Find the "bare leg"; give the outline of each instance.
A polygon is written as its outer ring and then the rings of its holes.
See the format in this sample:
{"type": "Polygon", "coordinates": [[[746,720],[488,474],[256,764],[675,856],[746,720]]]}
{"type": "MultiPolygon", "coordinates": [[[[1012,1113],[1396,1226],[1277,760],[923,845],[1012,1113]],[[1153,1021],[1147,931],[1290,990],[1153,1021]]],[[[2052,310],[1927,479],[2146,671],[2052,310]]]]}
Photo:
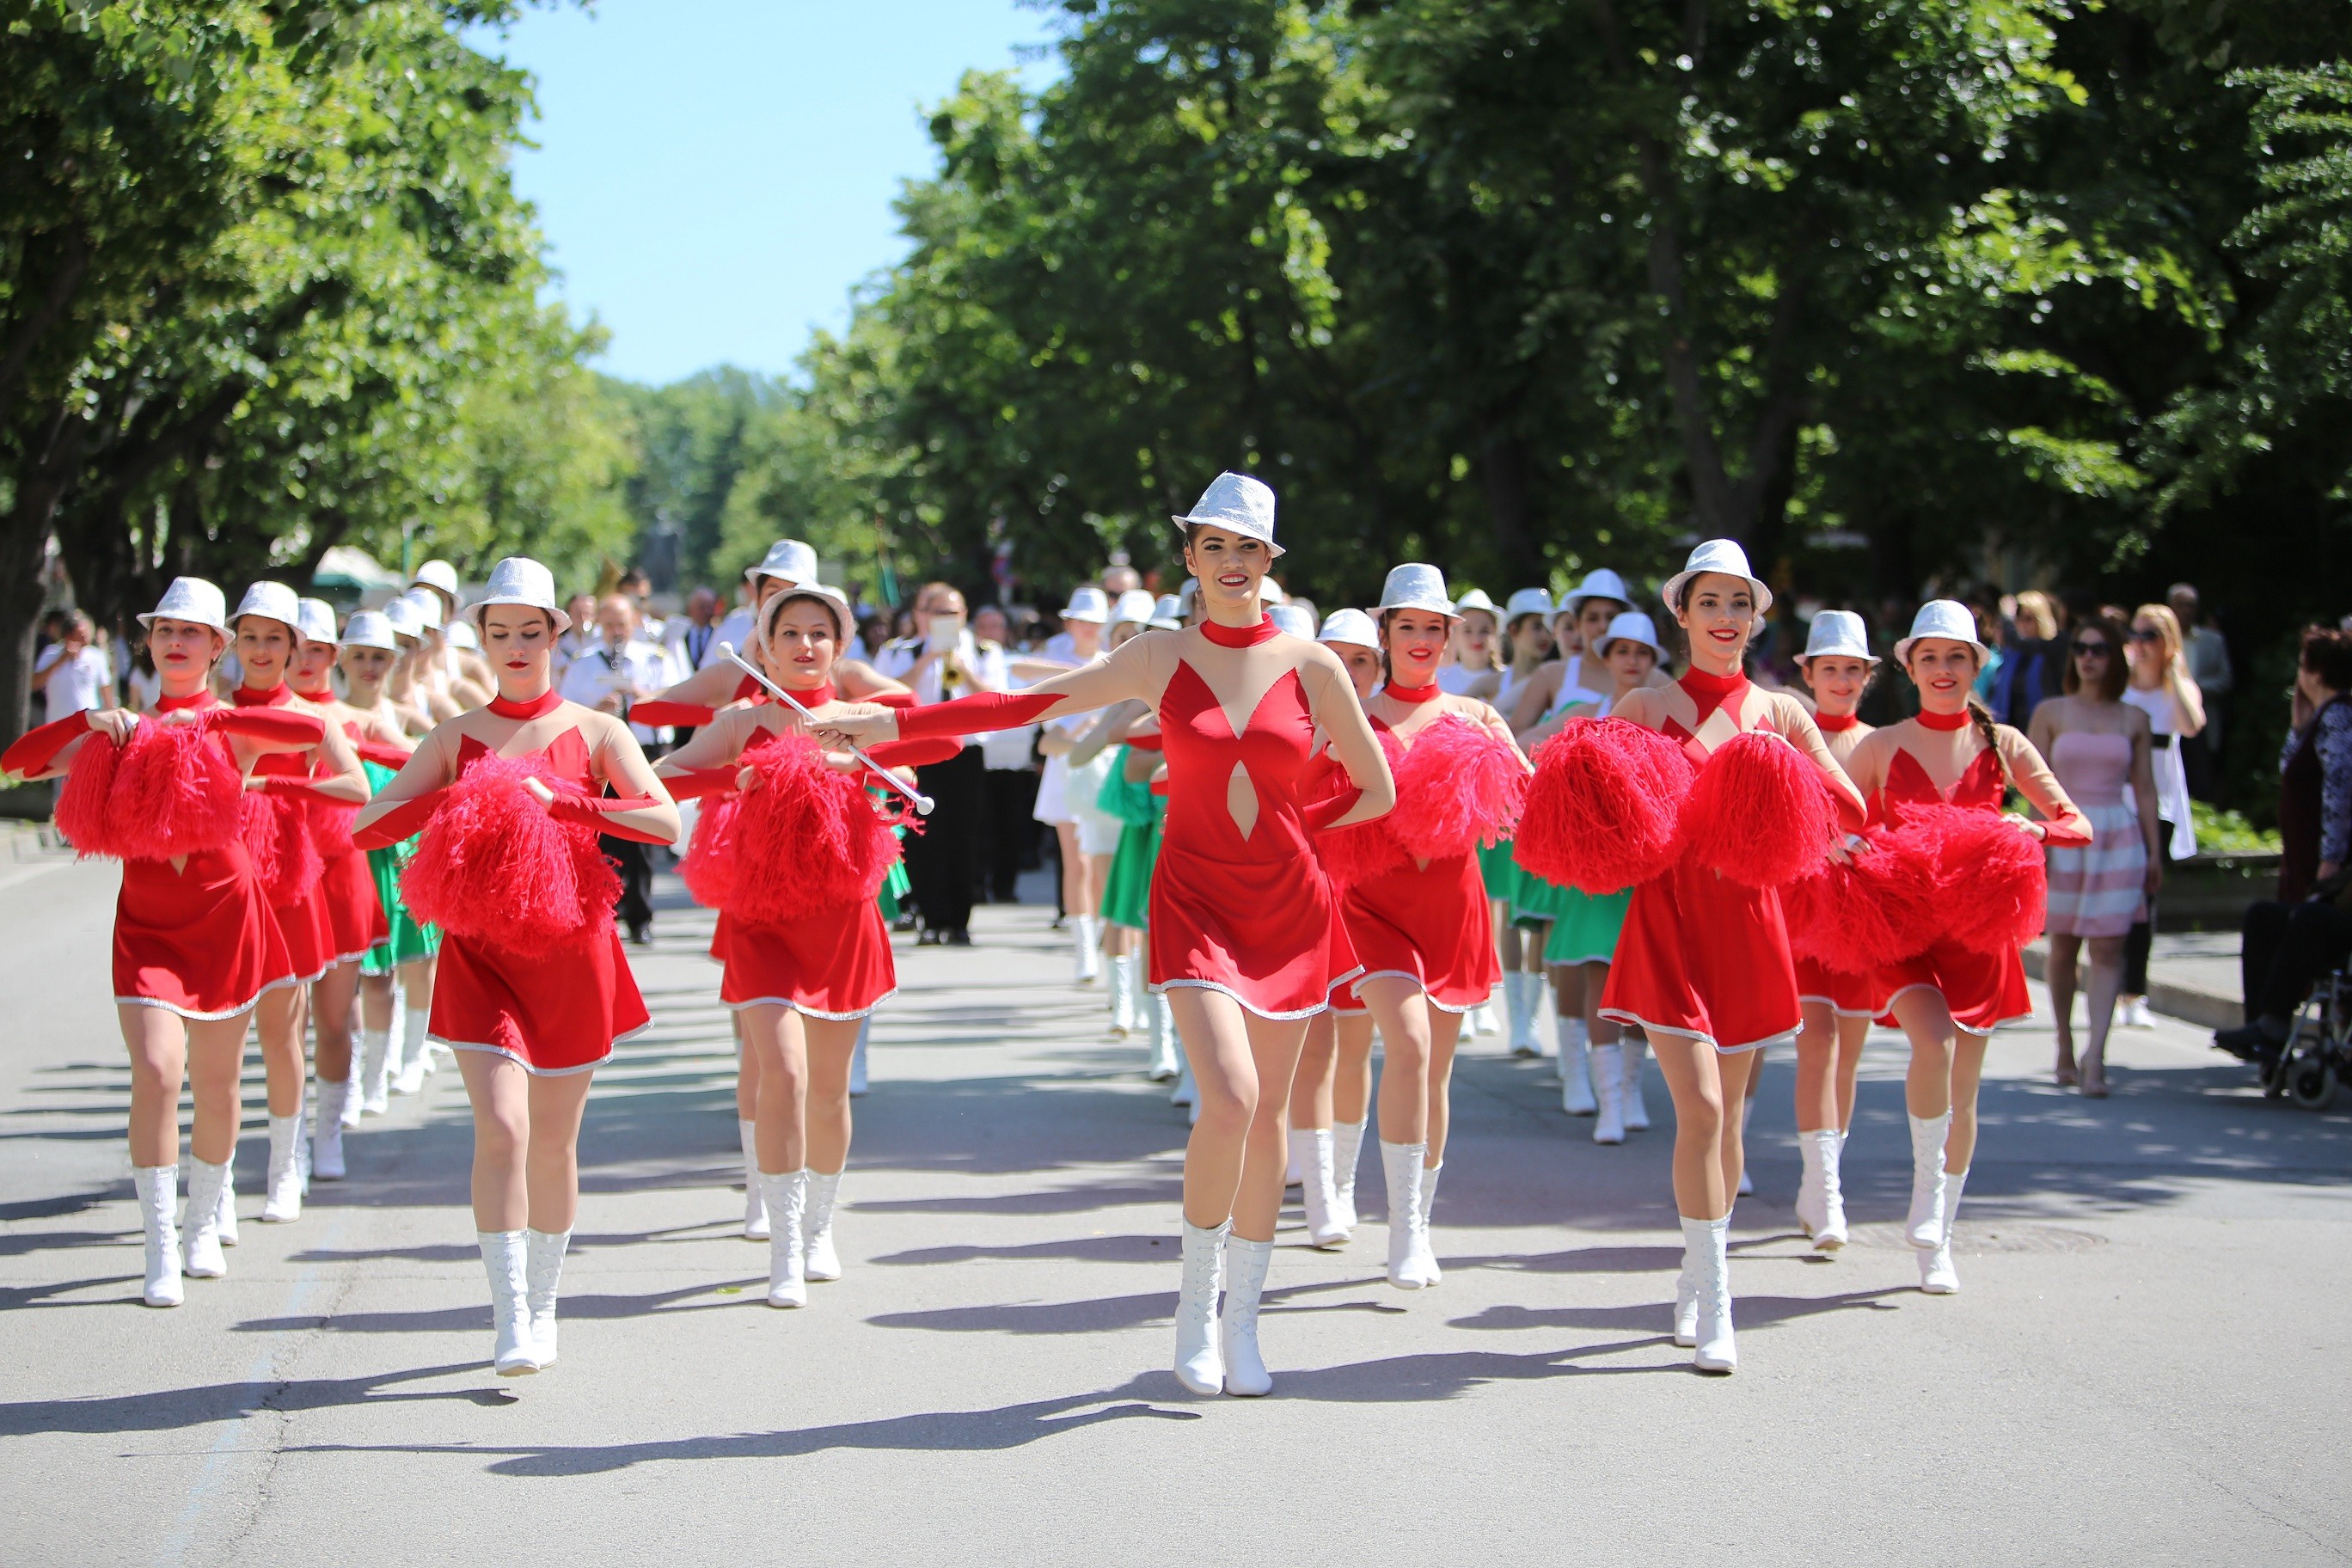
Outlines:
{"type": "Polygon", "coordinates": [[[1588,978],[1586,967],[1581,964],[1548,965],[1553,987],[1557,1015],[1564,1019],[1585,1016],[1588,1010],[1588,978]]]}
{"type": "Polygon", "coordinates": [[[1851,1128],[1856,1099],[1858,1072],[1872,1020],[1864,1017],[1840,1017],[1837,1021],[1838,1053],[1836,1089],[1836,1127],[1842,1133],[1851,1128]]]}
{"type": "Polygon", "coordinates": [[[1743,1117],[1738,1108],[1754,1097],[1760,1080],[1763,1052],[1760,1048],[1721,1055],[1718,1067],[1722,1095],[1728,1109],[1721,1129],[1721,1166],[1735,1193],[1744,1168],[1743,1117]]]}
{"type": "Polygon", "coordinates": [[[1387,975],[1363,983],[1358,994],[1369,1006],[1386,1048],[1379,1091],[1379,1133],[1383,1143],[1426,1146],[1432,1134],[1431,1068],[1433,1050],[1431,1011],[1420,986],[1402,976],[1387,975]]]}
{"type": "Polygon", "coordinates": [[[232,1160],[241,1125],[241,1078],[248,1014],[228,1019],[192,1022],[188,1026],[188,1076],[194,1103],[190,1152],[209,1163],[224,1163],[232,1160]]]}
{"type": "Polygon", "coordinates": [[[1170,991],[1171,1005],[1196,1081],[1201,1114],[1188,1142],[1184,1178],[1184,1218],[1199,1229],[1212,1229],[1232,1218],[1234,1235],[1253,1242],[1273,1240],[1287,1163],[1286,1133],[1287,1098],[1305,1034],[1305,1020],[1269,1020],[1245,1011],[1233,997],[1198,986],[1180,986],[1170,991]]]}
{"type": "Polygon", "coordinates": [[[2084,1093],[2099,1097],[2106,1091],[2106,1078],[2104,1056],[2123,978],[2126,937],[2096,937],[2089,939],[2089,981],[2086,1003],[2090,1040],[2082,1063],[2082,1081],[2084,1093]]]}
{"type": "Polygon", "coordinates": [[[435,978],[437,972],[437,956],[412,962],[400,966],[400,973],[407,1007],[413,1013],[429,1014],[435,978]]]}
{"type": "Polygon", "coordinates": [[[1951,1173],[1966,1173],[1969,1168],[1977,1138],[1977,1102],[1982,1066],[1989,1040],[1988,1037],[1962,1030],[1958,1035],[1953,1055],[1951,1077],[1952,1121],[1946,1146],[1946,1170],[1951,1173]]]}
{"type": "Polygon", "coordinates": [[[526,1168],[528,1228],[552,1236],[572,1230],[578,1208],[577,1144],[593,1072],[528,1078],[529,1138],[526,1168]]]}
{"type": "Polygon", "coordinates": [[[1580,992],[1581,1006],[1591,1045],[1607,1045],[1619,1043],[1622,1037],[1622,1026],[1601,1016],[1600,1010],[1611,966],[1608,963],[1588,961],[1581,967],[1582,976],[1580,992]]]}
{"type": "Polygon", "coordinates": [[[1374,1025],[1370,1013],[1339,1016],[1337,1020],[1337,1058],[1332,1100],[1335,1122],[1356,1123],[1365,1121],[1372,1096],[1370,1059],[1374,1025]]]}
{"type": "Polygon", "coordinates": [[[730,1023],[737,1041],[739,1067],[735,1096],[739,1121],[758,1121],[761,1053],[753,1047],[744,1029],[742,1010],[730,1010],[730,1023]]]}
{"type": "Polygon", "coordinates": [[[748,1051],[759,1054],[755,1139],[758,1164],[764,1174],[779,1174],[802,1170],[807,1165],[806,1120],[809,1088],[804,1020],[797,1011],[773,1003],[739,1009],[748,1051]]]}
{"type": "Polygon", "coordinates": [[[1334,1091],[1338,1063],[1336,1015],[1327,1010],[1309,1018],[1290,1097],[1295,1131],[1330,1128],[1334,1125],[1334,1091]]]}
{"type": "Polygon", "coordinates": [[[333,965],[311,986],[315,1037],[315,1063],[319,1077],[325,1081],[345,1081],[351,1077],[352,1050],[352,1027],[355,996],[360,978],[358,961],[351,960],[333,965]]]}
{"type": "Polygon", "coordinates": [[[1724,1169],[1725,1124],[1738,1120],[1726,1112],[1728,1095],[1721,1064],[1737,1058],[1722,1058],[1709,1043],[1685,1036],[1654,1030],[1649,1043],[1675,1104],[1676,1126],[1672,1177],[1677,1211],[1685,1219],[1715,1220],[1729,1215],[1737,1175],[1724,1169]]]}
{"type": "Polygon", "coordinates": [[[470,1050],[455,1053],[473,1111],[475,1134],[471,1187],[474,1221],[478,1231],[509,1232],[526,1228],[530,1212],[525,1155],[530,1142],[530,1075],[514,1060],[490,1052],[470,1050]]]}
{"type": "Polygon", "coordinates": [[[386,1033],[390,1030],[393,1016],[394,975],[388,973],[381,975],[362,975],[360,984],[360,1010],[362,1028],[371,1033],[386,1033]]]}
{"type": "Polygon", "coordinates": [[[1512,908],[1508,900],[1494,900],[1489,902],[1501,970],[1507,974],[1519,971],[1522,961],[1523,934],[1514,922],[1512,908]]]}
{"type": "Polygon", "coordinates": [[[858,1019],[835,1020],[800,1016],[807,1070],[805,1147],[807,1165],[812,1171],[829,1175],[840,1173],[845,1168],[852,1134],[852,1113],[849,1088],[850,1063],[861,1023],[858,1019]]]}
{"type": "Polygon", "coordinates": [[[1072,918],[1094,912],[1094,903],[1088,890],[1088,858],[1081,851],[1076,822],[1062,822],[1054,825],[1059,847],[1063,878],[1063,901],[1066,913],[1072,918]]]}
{"type": "Polygon", "coordinates": [[[1083,912],[1097,916],[1102,893],[1107,884],[1108,876],[1114,856],[1106,854],[1087,854],[1082,856],[1086,868],[1086,892],[1087,902],[1083,912]]]}
{"type": "Polygon", "coordinates": [[[1428,1059],[1428,1130],[1425,1165],[1433,1170],[1442,1163],[1450,1124],[1450,1076],[1463,1022],[1463,1015],[1434,1005],[1426,1006],[1431,1035],[1428,1059]]]}
{"type": "Polygon", "coordinates": [[[307,1068],[303,1038],[308,988],[299,984],[281,986],[263,994],[255,1009],[265,1073],[268,1113],[276,1118],[296,1115],[301,1108],[307,1068]]]}
{"type": "MultiPolygon", "coordinates": [[[[2077,959],[2082,939],[2073,934],[2052,932],[2049,936],[2044,982],[2051,996],[2056,1043],[2055,1081],[2063,1087],[2078,1080],[2072,1023],[2073,1005],[2077,988],[2077,959]]],[[[2103,1040],[2105,1031],[2094,1007],[2090,1023],[2093,1040],[2103,1040]]]]}
{"type": "Polygon", "coordinates": [[[1801,1134],[1841,1126],[1835,1078],[1841,1040],[1841,1020],[1827,1003],[1807,999],[1802,1005],[1802,1026],[1796,1042],[1797,1064],[1795,1106],[1796,1125],[1801,1134]]]}
{"type": "Polygon", "coordinates": [[[179,1158],[178,1103],[185,1072],[188,1049],[187,1020],[163,1008],[118,1004],[118,1015],[132,1071],[128,1139],[133,1167],[176,1165],[179,1158]]]}
{"type": "Polygon", "coordinates": [[[1896,998],[1892,1009],[1910,1042],[1911,1057],[1906,1081],[1906,1104],[1910,1116],[1931,1120],[1947,1114],[1952,1108],[1952,1064],[1955,1036],[1958,1032],[1941,994],[1922,986],[1906,991],[1896,998]]]}

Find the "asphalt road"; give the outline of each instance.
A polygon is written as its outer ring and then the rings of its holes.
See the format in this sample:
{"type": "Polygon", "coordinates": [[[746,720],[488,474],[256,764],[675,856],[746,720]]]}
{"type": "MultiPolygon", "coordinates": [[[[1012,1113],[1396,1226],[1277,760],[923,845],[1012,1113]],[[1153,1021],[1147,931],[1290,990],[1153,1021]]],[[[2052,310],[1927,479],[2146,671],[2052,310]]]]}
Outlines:
{"type": "Polygon", "coordinates": [[[465,1202],[469,1125],[454,1072],[350,1139],[351,1180],[319,1186],[298,1225],[253,1224],[264,1151],[256,1079],[239,1163],[247,1220],[226,1281],[191,1281],[183,1310],[145,1310],[122,1131],[128,1081],[105,982],[114,872],[103,864],[0,863],[0,1556],[12,1563],[336,1563],[474,1562],[1177,1563],[2338,1563],[2352,1555],[2352,1104],[2321,1116],[2267,1102],[2185,1026],[2117,1037],[2115,1098],[2090,1104],[2047,1085],[2048,1036],[2024,1027],[1999,1037],[1958,1249],[1963,1294],[1924,1298],[1896,1228],[1908,1183],[1899,1038],[1874,1039],[1845,1173],[1857,1243],[1832,1262],[1810,1258],[1788,1215],[1798,1173],[1786,1058],[1772,1060],[1751,1144],[1760,1189],[1734,1219],[1741,1372],[1703,1380],[1664,1332],[1678,1250],[1667,1194],[1667,1097],[1652,1075],[1655,1131],[1608,1150],[1558,1110],[1548,1070],[1478,1047],[1462,1060],[1436,1237],[1446,1281],[1415,1296],[1382,1284],[1378,1161],[1363,1166],[1365,1227],[1347,1252],[1312,1253],[1288,1209],[1263,1331],[1277,1389],[1265,1401],[1192,1398],[1168,1373],[1182,1124],[1068,971],[1043,910],[983,910],[975,950],[903,952],[902,993],[882,1017],[837,1229],[847,1274],[795,1313],[763,1307],[765,1247],[740,1240],[731,1056],[700,913],[672,908],[638,972],[657,1021],[598,1078],[582,1144],[584,1205],[565,1283],[563,1362],[536,1379],[491,1377],[486,1293],[465,1202]]]}

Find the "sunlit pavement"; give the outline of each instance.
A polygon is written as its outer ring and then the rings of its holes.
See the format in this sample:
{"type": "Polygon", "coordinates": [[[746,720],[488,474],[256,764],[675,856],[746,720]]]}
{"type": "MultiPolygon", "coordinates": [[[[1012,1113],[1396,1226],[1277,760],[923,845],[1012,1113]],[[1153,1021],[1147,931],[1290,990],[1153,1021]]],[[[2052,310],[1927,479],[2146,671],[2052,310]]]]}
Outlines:
{"type": "Polygon", "coordinates": [[[256,1224],[262,1145],[257,1058],[238,1173],[246,1218],[226,1281],[193,1281],[178,1311],[140,1308],[138,1237],[121,1134],[128,1081],[105,979],[115,872],[89,863],[0,884],[7,1048],[0,1053],[1,1553],[14,1563],[944,1562],[2336,1563],[2352,1544],[2352,1097],[2324,1116],[2257,1099],[2248,1075],[2181,1025],[2116,1035],[2114,1099],[2090,1103],[2050,1086],[2045,1030],[1999,1036],[1958,1247],[1961,1295],[1924,1298],[1897,1226],[1908,1184],[1899,1038],[1874,1037],[1845,1173],[1856,1242],[1832,1262],[1811,1258],[1788,1212],[1798,1174],[1785,1054],[1771,1060],[1750,1143],[1759,1189],[1734,1219],[1740,1373],[1696,1377],[1665,1334],[1677,1246],[1665,1179],[1672,1114],[1653,1071],[1654,1131],[1606,1150],[1558,1109],[1549,1064],[1512,1061],[1482,1040],[1461,1060],[1436,1236],[1445,1282],[1416,1295],[1386,1288],[1377,1152],[1361,1167],[1362,1230],[1344,1251],[1311,1252],[1288,1209],[1263,1329],[1276,1393],[1255,1403],[1184,1395],[1168,1372],[1182,1122],[1071,970],[1046,910],[982,910],[973,950],[901,950],[903,990],[879,1025],[837,1230],[847,1274],[795,1313],[764,1307],[765,1246],[742,1241],[730,1046],[701,912],[669,907],[637,969],[656,1023],[598,1078],[582,1147],[584,1204],[564,1289],[562,1362],[534,1379],[490,1376],[488,1299],[466,1205],[468,1123],[454,1071],[350,1137],[350,1180],[317,1185],[298,1225],[256,1224]]]}

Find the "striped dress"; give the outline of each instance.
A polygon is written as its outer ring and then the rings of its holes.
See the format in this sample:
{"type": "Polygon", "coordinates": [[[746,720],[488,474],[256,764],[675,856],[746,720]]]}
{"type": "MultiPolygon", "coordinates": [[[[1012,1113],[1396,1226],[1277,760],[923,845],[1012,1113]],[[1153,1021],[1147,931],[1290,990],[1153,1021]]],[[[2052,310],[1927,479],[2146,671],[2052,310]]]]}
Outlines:
{"type": "Polygon", "coordinates": [[[2127,797],[2132,742],[2128,734],[2070,731],[2057,735],[2048,758],[2054,775],[2093,826],[2094,842],[2086,847],[2051,847],[2046,850],[2048,886],[2046,931],[2079,937],[2123,937],[2143,915],[2147,852],[2136,809],[2127,797]]]}

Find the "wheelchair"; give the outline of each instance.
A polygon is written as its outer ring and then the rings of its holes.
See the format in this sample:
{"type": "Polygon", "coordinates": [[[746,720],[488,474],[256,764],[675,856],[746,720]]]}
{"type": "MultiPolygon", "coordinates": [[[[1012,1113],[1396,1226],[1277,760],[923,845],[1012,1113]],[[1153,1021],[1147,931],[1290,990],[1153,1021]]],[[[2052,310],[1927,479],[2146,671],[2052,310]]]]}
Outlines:
{"type": "Polygon", "coordinates": [[[2339,1086],[2352,1076],[2352,969],[2339,968],[2317,983],[2296,1018],[2287,1044],[2262,1064],[2261,1079],[2266,1097],[2286,1100],[2303,1110],[2324,1110],[2332,1103],[2339,1086]]]}

